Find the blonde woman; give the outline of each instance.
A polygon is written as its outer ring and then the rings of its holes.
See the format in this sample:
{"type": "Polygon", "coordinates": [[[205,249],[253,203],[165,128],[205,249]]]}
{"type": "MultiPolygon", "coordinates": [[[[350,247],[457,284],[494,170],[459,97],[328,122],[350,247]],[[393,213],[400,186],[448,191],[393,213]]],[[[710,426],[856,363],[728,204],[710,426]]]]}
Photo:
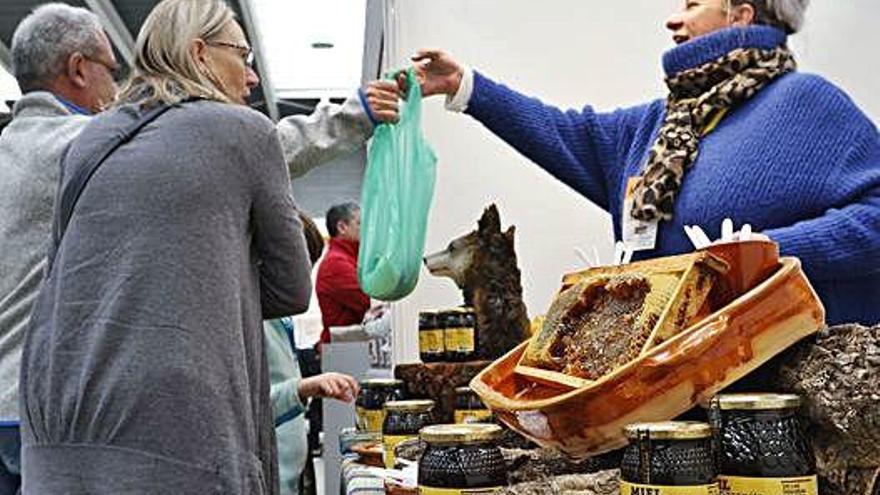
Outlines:
{"type": "MultiPolygon", "coordinates": [[[[306,310],[311,290],[308,255],[291,193],[285,161],[309,163],[321,155],[314,150],[339,141],[338,129],[370,124],[364,115],[303,121],[276,128],[267,118],[242,105],[258,79],[250,67],[250,47],[230,8],[221,0],[163,0],[149,16],[137,40],[134,75],[122,90],[117,107],[93,119],[65,156],[50,268],[33,313],[22,359],[23,492],[31,494],[275,494],[279,490],[267,369],[260,322],[306,310]],[[283,148],[278,133],[287,137],[283,148]]],[[[379,109],[393,119],[394,108],[379,109]]]]}

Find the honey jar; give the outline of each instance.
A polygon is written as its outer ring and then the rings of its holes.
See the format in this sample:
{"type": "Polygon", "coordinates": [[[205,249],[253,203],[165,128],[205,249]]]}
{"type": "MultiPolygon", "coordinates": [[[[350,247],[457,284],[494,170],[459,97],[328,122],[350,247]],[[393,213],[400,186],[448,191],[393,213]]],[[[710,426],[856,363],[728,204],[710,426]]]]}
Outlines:
{"type": "Polygon", "coordinates": [[[620,495],[717,495],[719,491],[712,449],[712,431],[709,424],[700,422],[669,422],[629,424],[624,430],[629,443],[625,450],[621,466],[620,495]]]}
{"type": "Polygon", "coordinates": [[[473,308],[456,308],[441,313],[441,323],[444,329],[444,338],[446,361],[457,362],[469,361],[476,357],[476,317],[473,308]]]}
{"type": "Polygon", "coordinates": [[[480,423],[491,422],[493,417],[492,411],[488,409],[477,394],[468,386],[455,388],[455,405],[453,413],[454,417],[454,422],[458,424],[471,423],[480,423]]]}
{"type": "Polygon", "coordinates": [[[720,394],[712,400],[710,410],[711,421],[716,431],[716,441],[719,469],[719,483],[722,494],[779,495],[792,493],[814,495],[818,493],[818,488],[813,451],[798,412],[801,402],[800,396],[789,394],[720,394]]]}
{"type": "Polygon", "coordinates": [[[385,416],[384,406],[386,402],[404,399],[403,381],[395,379],[369,379],[360,382],[360,391],[356,401],[357,423],[358,430],[369,432],[381,432],[385,416]]]}
{"type": "Polygon", "coordinates": [[[418,480],[420,495],[468,495],[497,493],[507,484],[507,467],[498,445],[503,430],[498,425],[484,424],[455,424],[430,426],[422,429],[420,433],[421,440],[426,443],[426,448],[419,461],[418,480]]]}
{"type": "Polygon", "coordinates": [[[390,469],[394,468],[396,461],[394,450],[399,444],[405,441],[418,438],[420,429],[433,423],[432,413],[435,403],[431,400],[405,400],[403,401],[390,401],[385,404],[386,413],[382,429],[383,437],[384,462],[386,467],[390,469]]]}
{"type": "Polygon", "coordinates": [[[421,360],[426,363],[443,361],[445,358],[445,340],[444,331],[440,321],[440,315],[438,311],[421,311],[419,314],[419,347],[421,360]]]}

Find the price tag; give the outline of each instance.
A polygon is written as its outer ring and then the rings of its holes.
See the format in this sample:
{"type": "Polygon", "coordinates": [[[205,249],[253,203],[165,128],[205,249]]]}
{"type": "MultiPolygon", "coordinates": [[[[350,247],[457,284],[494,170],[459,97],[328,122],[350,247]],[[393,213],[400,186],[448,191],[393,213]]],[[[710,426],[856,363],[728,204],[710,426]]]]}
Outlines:
{"type": "Polygon", "coordinates": [[[636,219],[631,216],[634,205],[634,190],[640,179],[639,177],[632,177],[628,179],[624,200],[621,226],[623,241],[627,248],[633,251],[651,250],[656,247],[656,243],[659,220],[648,222],[636,219]]]}

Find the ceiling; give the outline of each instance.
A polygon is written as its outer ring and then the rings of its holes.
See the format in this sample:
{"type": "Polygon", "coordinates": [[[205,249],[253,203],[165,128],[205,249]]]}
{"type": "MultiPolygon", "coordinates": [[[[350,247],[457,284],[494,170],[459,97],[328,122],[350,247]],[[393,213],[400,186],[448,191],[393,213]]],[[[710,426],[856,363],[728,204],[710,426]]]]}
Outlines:
{"type": "MultiPolygon", "coordinates": [[[[378,67],[377,53],[365,56],[366,32],[376,32],[375,26],[367,27],[368,9],[377,7],[383,0],[226,0],[236,13],[257,54],[256,67],[262,83],[253,93],[251,106],[275,119],[285,115],[311,112],[321,98],[346,96],[360,84],[365,65],[378,67]],[[329,50],[312,45],[324,45],[328,40],[333,47],[329,50]],[[311,76],[296,80],[296,74],[311,76]]],[[[159,0],[62,0],[67,4],[90,9],[98,15],[113,45],[118,60],[129,66],[133,57],[134,39],[146,17],[159,0]]],[[[1,0],[0,5],[0,65],[8,71],[10,66],[9,48],[14,30],[22,18],[46,0],[1,0]]],[[[10,77],[0,78],[0,91],[10,86],[10,77]]]]}

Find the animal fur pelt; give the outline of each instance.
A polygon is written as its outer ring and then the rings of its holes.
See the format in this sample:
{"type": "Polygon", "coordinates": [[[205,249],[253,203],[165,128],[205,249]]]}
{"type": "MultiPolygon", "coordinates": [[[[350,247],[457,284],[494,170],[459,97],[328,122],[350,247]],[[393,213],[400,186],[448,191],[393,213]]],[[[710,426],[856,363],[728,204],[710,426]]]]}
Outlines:
{"type": "Polygon", "coordinates": [[[478,223],[477,229],[452,241],[445,250],[425,257],[425,263],[431,274],[452,278],[463,292],[465,305],[474,307],[477,318],[477,352],[480,359],[496,359],[528,338],[529,322],[525,306],[522,300],[522,289],[514,243],[515,227],[511,226],[505,232],[501,231],[500,217],[497,208],[494,204],[486,208],[478,223]]]}

